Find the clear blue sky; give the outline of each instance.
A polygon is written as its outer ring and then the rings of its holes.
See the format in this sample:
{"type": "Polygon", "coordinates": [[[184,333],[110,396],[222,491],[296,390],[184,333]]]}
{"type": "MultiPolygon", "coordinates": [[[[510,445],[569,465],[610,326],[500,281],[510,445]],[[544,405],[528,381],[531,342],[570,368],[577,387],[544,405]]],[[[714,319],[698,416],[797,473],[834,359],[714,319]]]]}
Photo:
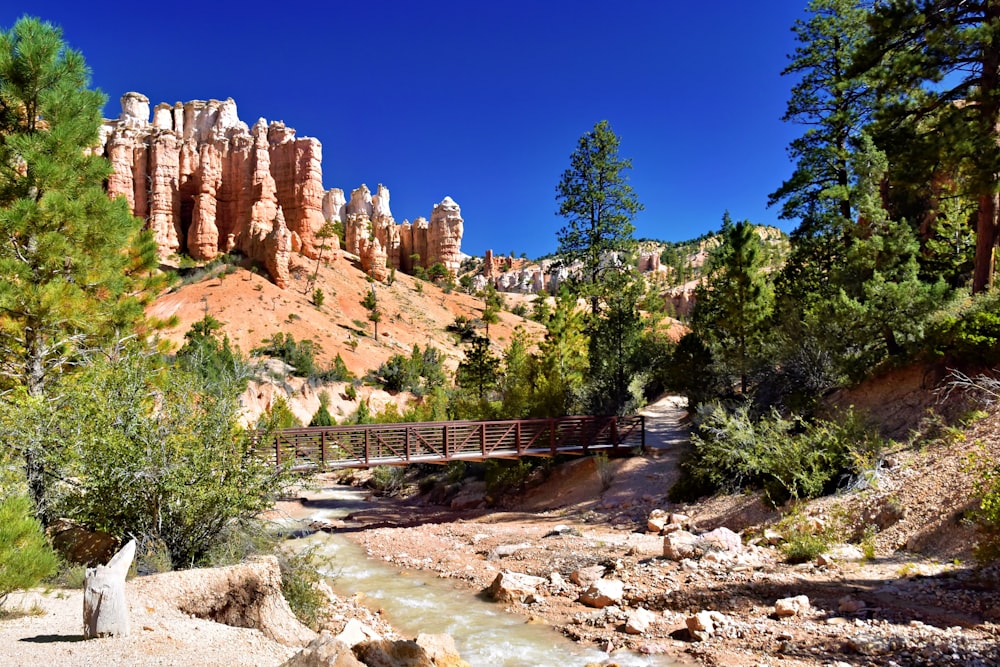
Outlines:
{"type": "Polygon", "coordinates": [[[7,30],[25,12],[62,26],[65,40],[84,55],[93,72],[93,84],[109,96],[106,116],[117,117],[123,92],[139,91],[156,103],[233,97],[243,121],[278,120],[322,142],[324,186],[350,190],[362,184],[388,186],[395,219],[429,216],[432,206],[448,195],[460,204],[465,222],[464,252],[513,251],[535,257],[554,250],[562,219],[556,215],[555,188],[579,137],[605,118],[621,139],[621,156],[634,159],[629,181],[646,209],[636,218],[637,236],[678,241],[719,228],[726,209],[736,218],[793,228],[766,206],[767,196],[792,172],[785,146],[805,129],[780,122],[793,81],[779,75],[795,45],[790,27],[804,15],[805,0],[719,0],[704,4],[679,0],[559,1],[487,0],[265,3],[214,1],[191,3],[13,0],[0,7],[0,26],[7,30]]]}

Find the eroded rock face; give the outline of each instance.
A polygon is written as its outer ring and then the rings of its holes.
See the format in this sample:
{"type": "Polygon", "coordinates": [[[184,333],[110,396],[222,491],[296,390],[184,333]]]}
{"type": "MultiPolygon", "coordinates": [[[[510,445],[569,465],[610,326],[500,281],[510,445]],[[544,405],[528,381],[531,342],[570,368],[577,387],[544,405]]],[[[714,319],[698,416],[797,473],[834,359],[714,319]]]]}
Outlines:
{"type": "Polygon", "coordinates": [[[321,241],[314,236],[324,222],[324,205],[328,199],[322,185],[321,146],[315,138],[299,137],[282,123],[259,120],[252,129],[239,119],[235,102],[231,99],[156,105],[150,122],[149,99],[138,93],[126,93],[122,98],[122,114],[117,120],[106,121],[100,150],[111,160],[115,170],[108,183],[109,195],[125,197],[134,215],[145,218],[163,256],[185,252],[202,261],[235,249],[266,265],[276,283],[287,276],[288,253],[293,250],[315,259],[321,241]],[[283,211],[283,230],[276,227],[278,207],[283,211]]]}
{"type": "Polygon", "coordinates": [[[410,273],[419,268],[429,268],[437,262],[443,263],[453,274],[457,274],[461,261],[461,240],[464,230],[459,206],[449,197],[434,207],[430,222],[420,216],[412,224],[408,221],[397,224],[390,210],[390,190],[380,183],[373,195],[365,184],[353,191],[345,209],[345,244],[347,252],[360,256],[364,267],[364,241],[376,241],[385,257],[386,266],[410,273]]]}
{"type": "Polygon", "coordinates": [[[459,269],[463,223],[458,205],[449,196],[434,208],[430,223],[420,217],[414,224],[396,224],[389,206],[389,189],[380,184],[373,195],[364,184],[352,192],[349,201],[338,187],[325,192],[322,182],[322,146],[316,138],[298,137],[286,124],[259,119],[252,128],[240,120],[233,99],[156,105],[150,118],[149,99],[132,91],[121,98],[122,112],[118,119],[105,122],[97,152],[107,156],[115,169],[107,184],[110,196],[124,196],[134,215],[146,219],[164,257],[183,252],[201,261],[235,250],[267,266],[272,279],[282,287],[288,283],[288,261],[292,252],[316,259],[325,248],[339,249],[338,239],[316,236],[326,220],[344,223],[346,251],[361,257],[366,251],[369,265],[384,279],[391,267],[412,272],[411,254],[420,254],[419,266],[426,268],[439,261],[455,272],[459,269]],[[279,208],[282,212],[282,228],[277,226],[279,208]]]}

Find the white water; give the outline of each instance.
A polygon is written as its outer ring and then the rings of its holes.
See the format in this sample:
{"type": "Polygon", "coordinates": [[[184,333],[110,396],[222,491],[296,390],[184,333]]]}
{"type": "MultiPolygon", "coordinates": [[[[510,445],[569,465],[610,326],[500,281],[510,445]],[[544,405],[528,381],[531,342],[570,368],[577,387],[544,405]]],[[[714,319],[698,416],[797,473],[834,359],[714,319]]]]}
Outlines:
{"type": "MultiPolygon", "coordinates": [[[[406,636],[415,636],[419,633],[447,633],[454,638],[461,657],[475,667],[536,667],[540,666],[581,667],[588,664],[615,664],[624,667],[669,667],[679,664],[660,656],[644,656],[617,651],[611,654],[575,643],[548,627],[526,623],[523,617],[505,613],[500,605],[485,600],[447,580],[430,575],[399,570],[386,563],[368,558],[361,547],[338,535],[321,533],[308,538],[309,542],[319,545],[321,554],[331,557],[330,583],[336,592],[346,596],[361,594],[362,602],[372,609],[383,609],[386,619],[406,636]]],[[[336,492],[336,498],[344,500],[344,510],[324,510],[313,515],[328,518],[342,516],[362,505],[361,494],[355,490],[345,488],[336,492]]]]}

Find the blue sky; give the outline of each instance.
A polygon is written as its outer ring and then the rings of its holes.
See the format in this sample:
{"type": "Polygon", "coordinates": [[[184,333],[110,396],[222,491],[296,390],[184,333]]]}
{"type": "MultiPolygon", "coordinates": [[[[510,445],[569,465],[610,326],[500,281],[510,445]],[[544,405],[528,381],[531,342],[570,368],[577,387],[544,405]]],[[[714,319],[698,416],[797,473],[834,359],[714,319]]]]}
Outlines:
{"type": "Polygon", "coordinates": [[[579,137],[605,118],[621,139],[621,155],[634,160],[629,180],[645,209],[636,219],[637,236],[678,241],[720,228],[723,213],[790,231],[795,224],[778,220],[766,197],[792,173],[785,146],[805,129],[780,122],[793,81],[779,75],[795,45],[790,28],[804,14],[805,0],[718,0],[707,4],[679,0],[565,1],[430,1],[254,3],[97,3],[14,0],[0,7],[0,27],[7,29],[25,12],[61,26],[67,43],[82,52],[93,72],[93,84],[110,97],[104,115],[117,117],[122,93],[138,90],[155,103],[233,97],[243,121],[278,120],[322,142],[324,186],[350,189],[384,183],[391,192],[391,208],[397,221],[424,216],[447,194],[460,204],[465,222],[464,252],[525,252],[532,258],[555,250],[562,219],[556,215],[555,188],[579,137]]]}

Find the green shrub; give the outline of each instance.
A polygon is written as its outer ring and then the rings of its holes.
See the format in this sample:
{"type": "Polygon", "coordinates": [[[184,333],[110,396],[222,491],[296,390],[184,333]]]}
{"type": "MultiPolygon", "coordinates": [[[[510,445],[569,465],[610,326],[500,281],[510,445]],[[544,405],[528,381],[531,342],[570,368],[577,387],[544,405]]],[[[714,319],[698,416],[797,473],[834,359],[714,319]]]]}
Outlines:
{"type": "Polygon", "coordinates": [[[311,338],[296,342],[292,335],[278,332],[269,338],[263,340],[263,345],[250,351],[252,356],[267,356],[281,360],[294,367],[298,375],[304,377],[311,377],[317,369],[315,360],[320,351],[319,346],[311,338]]]}
{"type": "Polygon", "coordinates": [[[966,298],[939,312],[930,320],[928,337],[934,356],[942,356],[954,362],[964,362],[989,365],[1000,363],[1000,290],[992,290],[975,296],[966,298]]]}
{"type": "Polygon", "coordinates": [[[34,516],[32,503],[26,496],[18,494],[0,498],[0,607],[4,603],[8,595],[14,591],[27,589],[37,585],[45,578],[55,573],[58,569],[59,559],[48,543],[40,523],[34,516]]]}
{"type": "Polygon", "coordinates": [[[781,545],[781,549],[788,563],[795,564],[802,563],[814,560],[828,549],[834,540],[834,531],[832,526],[817,523],[811,520],[802,512],[801,507],[797,506],[788,514],[782,518],[777,527],[779,532],[784,536],[785,540],[781,545]]]}
{"type": "Polygon", "coordinates": [[[496,459],[488,459],[486,463],[485,480],[487,494],[495,500],[508,493],[523,491],[531,470],[531,465],[527,461],[519,460],[512,461],[496,459]]]}
{"type": "Polygon", "coordinates": [[[317,586],[324,579],[319,569],[327,563],[317,556],[315,546],[295,553],[284,549],[277,552],[282,578],[282,593],[296,617],[304,624],[315,631],[319,631],[328,613],[329,598],[317,586]]]}
{"type": "Polygon", "coordinates": [[[842,475],[855,475],[873,466],[881,443],[852,409],[832,420],[809,423],[798,417],[785,419],[775,411],[760,419],[754,421],[746,404],[731,410],[716,402],[699,406],[697,428],[692,437],[693,452],[681,465],[686,479],[671,491],[671,500],[687,500],[716,491],[734,492],[746,488],[763,489],[773,503],[778,504],[788,499],[811,498],[832,490],[842,475]]]}
{"type": "Polygon", "coordinates": [[[34,450],[52,453],[47,468],[56,479],[74,479],[74,484],[54,486],[49,490],[54,516],[64,516],[119,537],[136,536],[140,553],[152,545],[164,545],[174,568],[200,564],[229,529],[252,520],[271,505],[292,481],[291,472],[280,470],[255,452],[253,435],[239,425],[240,399],[247,375],[245,367],[214,381],[162,363],[162,359],[137,347],[94,361],[78,372],[59,379],[52,401],[26,401],[17,407],[21,438],[31,438],[34,450]]]}
{"type": "Polygon", "coordinates": [[[316,288],[312,295],[312,300],[315,307],[320,308],[322,307],[325,301],[325,295],[322,289],[316,288]]]}
{"type": "Polygon", "coordinates": [[[379,495],[388,496],[394,496],[399,494],[402,490],[404,485],[406,470],[405,466],[377,466],[372,469],[372,474],[369,484],[379,495]]]}

